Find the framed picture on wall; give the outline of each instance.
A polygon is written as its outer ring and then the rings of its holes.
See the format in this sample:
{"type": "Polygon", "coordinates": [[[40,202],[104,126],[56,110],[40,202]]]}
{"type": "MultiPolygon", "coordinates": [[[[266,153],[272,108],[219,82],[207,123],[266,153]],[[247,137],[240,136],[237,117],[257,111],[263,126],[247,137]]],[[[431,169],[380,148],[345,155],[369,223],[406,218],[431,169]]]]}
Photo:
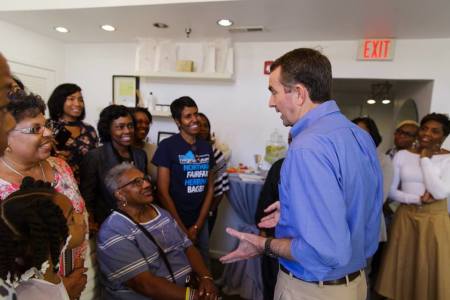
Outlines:
{"type": "Polygon", "coordinates": [[[168,132],[160,131],[158,132],[157,141],[158,146],[160,142],[165,139],[177,133],[172,132],[168,132]]]}
{"type": "Polygon", "coordinates": [[[128,107],[134,107],[137,105],[138,99],[139,81],[139,77],[134,76],[120,75],[113,75],[112,81],[113,103],[119,105],[124,105],[128,107]]]}

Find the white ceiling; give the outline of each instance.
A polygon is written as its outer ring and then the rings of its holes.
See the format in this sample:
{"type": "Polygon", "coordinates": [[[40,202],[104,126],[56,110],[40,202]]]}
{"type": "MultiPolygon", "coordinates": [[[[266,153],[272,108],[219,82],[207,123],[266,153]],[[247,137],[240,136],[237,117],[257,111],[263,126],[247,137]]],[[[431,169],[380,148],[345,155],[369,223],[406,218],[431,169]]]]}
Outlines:
{"type": "Polygon", "coordinates": [[[169,38],[184,39],[186,26],[192,28],[191,39],[230,37],[235,41],[245,42],[258,41],[352,40],[367,37],[392,37],[402,39],[450,38],[450,0],[444,0],[377,0],[239,0],[235,1],[193,0],[81,0],[77,1],[65,0],[18,0],[3,2],[0,11],[0,20],[12,23],[30,30],[68,43],[89,42],[133,42],[138,37],[169,38]],[[264,32],[230,34],[226,29],[220,28],[214,23],[223,16],[232,19],[236,26],[264,26],[264,32]],[[103,24],[110,24],[117,27],[117,31],[112,33],[104,32],[98,27],[103,24]],[[54,31],[53,26],[66,26],[72,31],[67,34],[61,34],[54,31]],[[164,30],[156,29],[151,25],[155,22],[166,22],[170,27],[164,30]],[[81,4],[91,8],[75,8],[67,9],[67,7],[80,7],[81,4]],[[99,7],[93,8],[91,3],[98,3],[99,7]],[[48,10],[53,6],[60,9],[48,10]],[[117,7],[103,7],[113,4],[117,7]],[[130,6],[124,6],[128,1],[130,6]],[[30,10],[17,10],[26,8],[30,10]]]}

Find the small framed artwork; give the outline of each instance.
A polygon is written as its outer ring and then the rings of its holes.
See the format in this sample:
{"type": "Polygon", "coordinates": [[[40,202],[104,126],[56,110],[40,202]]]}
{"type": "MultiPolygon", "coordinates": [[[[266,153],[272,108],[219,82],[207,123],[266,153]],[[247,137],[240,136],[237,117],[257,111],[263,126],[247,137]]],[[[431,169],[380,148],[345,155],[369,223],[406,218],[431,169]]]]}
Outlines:
{"type": "Polygon", "coordinates": [[[174,132],[167,132],[159,131],[158,133],[157,142],[158,146],[160,142],[165,139],[175,134],[174,132]]]}
{"type": "Polygon", "coordinates": [[[113,104],[122,105],[129,107],[136,107],[138,100],[139,81],[139,77],[134,76],[120,75],[113,75],[112,82],[113,104]]]}

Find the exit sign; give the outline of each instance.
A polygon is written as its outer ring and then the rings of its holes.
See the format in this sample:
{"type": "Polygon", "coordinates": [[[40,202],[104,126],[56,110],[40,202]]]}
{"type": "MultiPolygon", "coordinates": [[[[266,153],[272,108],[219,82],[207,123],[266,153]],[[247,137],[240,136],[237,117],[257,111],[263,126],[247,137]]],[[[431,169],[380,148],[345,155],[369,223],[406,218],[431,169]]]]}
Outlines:
{"type": "Polygon", "coordinates": [[[395,40],[391,39],[365,39],[360,41],[359,45],[358,54],[358,60],[392,60],[394,54],[395,40]]]}

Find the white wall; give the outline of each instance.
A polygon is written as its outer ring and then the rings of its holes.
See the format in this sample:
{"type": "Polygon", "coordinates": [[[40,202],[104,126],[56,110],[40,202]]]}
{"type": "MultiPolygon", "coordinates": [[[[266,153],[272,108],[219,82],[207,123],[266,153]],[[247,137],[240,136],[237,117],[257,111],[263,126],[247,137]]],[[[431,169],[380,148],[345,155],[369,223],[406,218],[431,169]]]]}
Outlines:
{"type": "Polygon", "coordinates": [[[56,84],[62,81],[64,77],[63,75],[65,59],[65,47],[61,42],[29,31],[6,22],[0,21],[0,34],[1,38],[0,50],[9,62],[12,71],[42,79],[44,84],[47,88],[46,93],[40,92],[45,99],[56,84]]]}
{"type": "MultiPolygon", "coordinates": [[[[423,79],[434,80],[431,111],[450,113],[450,102],[446,101],[450,96],[450,86],[448,82],[448,71],[450,67],[450,52],[444,50],[450,47],[450,39],[434,40],[399,40],[396,44],[396,56],[392,62],[363,62],[355,60],[358,41],[260,43],[235,43],[235,82],[229,83],[206,81],[178,80],[152,80],[146,79],[141,83],[143,92],[152,91],[158,99],[159,103],[169,103],[178,96],[190,95],[197,101],[199,108],[209,116],[214,130],[220,139],[225,141],[233,150],[232,163],[242,162],[253,165],[253,154],[262,153],[272,130],[278,128],[287,136],[288,130],[282,127],[279,117],[273,110],[267,107],[269,94],[267,90],[267,76],[262,74],[264,61],[273,59],[292,49],[299,47],[321,47],[332,63],[334,78],[372,78],[401,79],[423,79]]],[[[73,44],[66,47],[65,80],[80,83],[87,101],[88,115],[87,120],[95,125],[100,108],[109,104],[111,97],[111,75],[116,74],[132,74],[134,66],[134,44],[73,44]]],[[[171,119],[157,118],[151,131],[151,138],[155,141],[157,131],[177,131],[171,119]]]]}

